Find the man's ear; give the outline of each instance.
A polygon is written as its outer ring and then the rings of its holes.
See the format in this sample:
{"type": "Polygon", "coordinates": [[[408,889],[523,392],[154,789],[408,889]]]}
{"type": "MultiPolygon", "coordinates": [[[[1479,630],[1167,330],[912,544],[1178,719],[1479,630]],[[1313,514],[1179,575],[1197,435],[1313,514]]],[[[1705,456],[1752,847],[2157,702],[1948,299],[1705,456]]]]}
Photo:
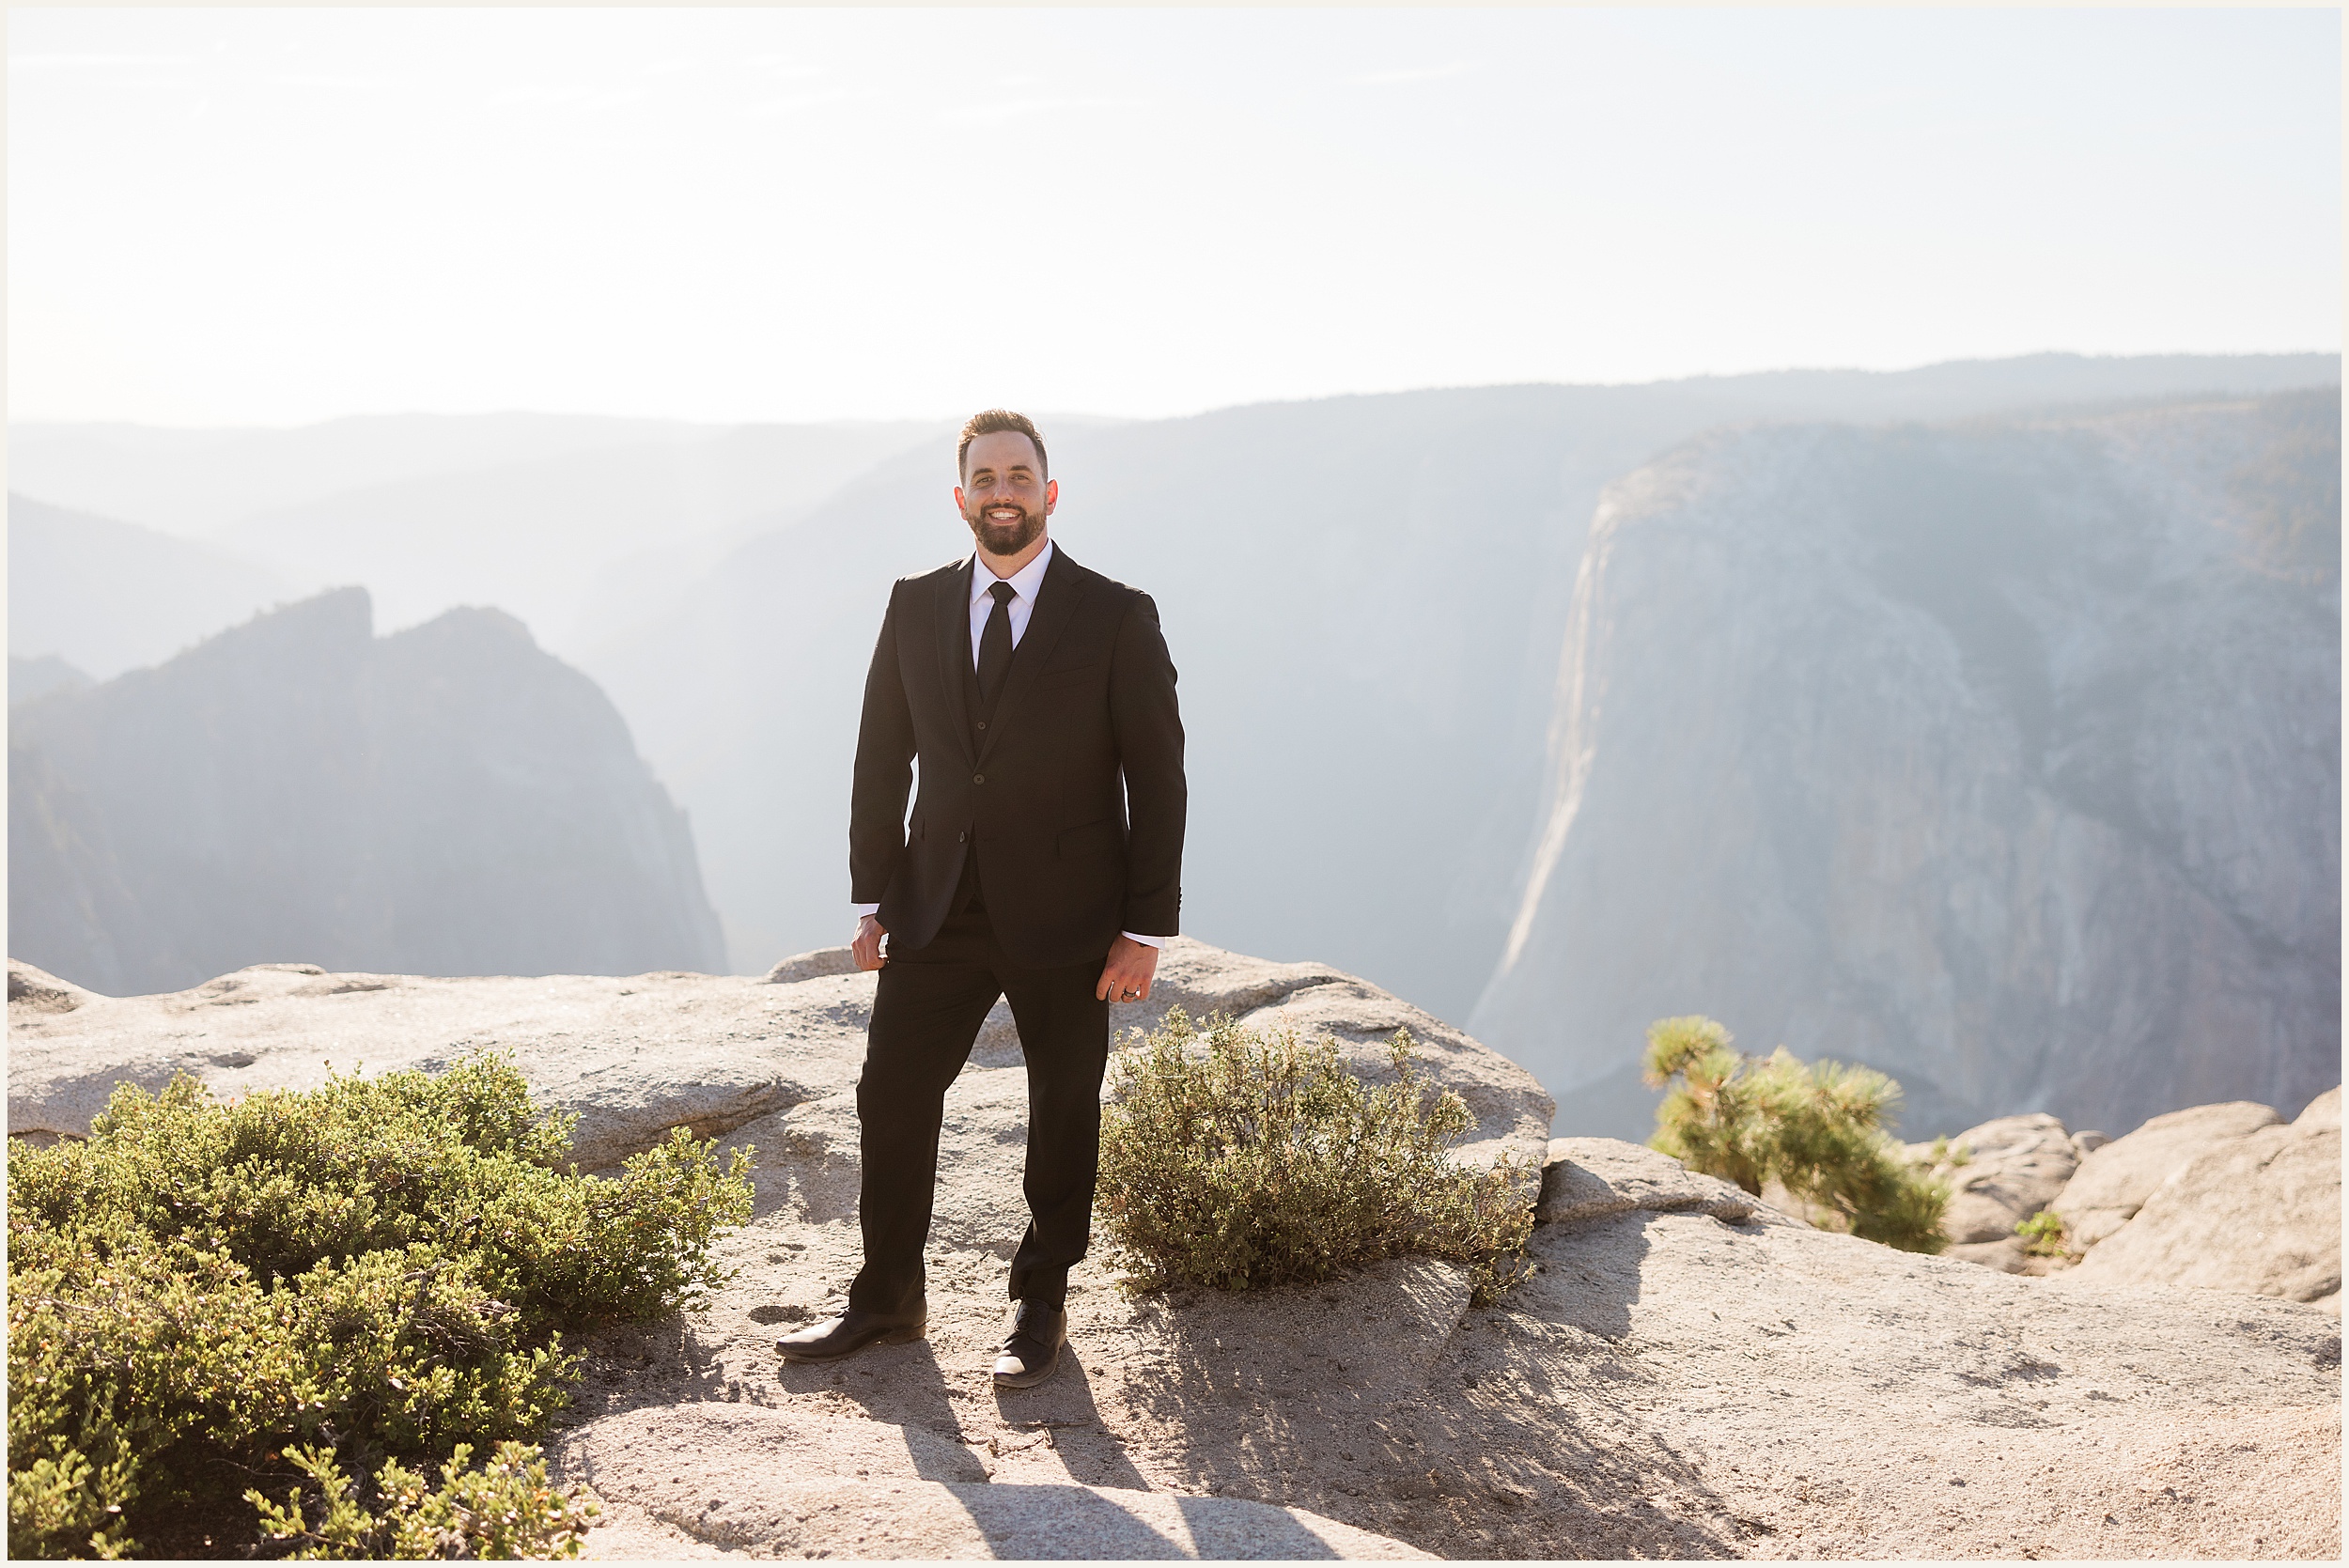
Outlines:
{"type": "Polygon", "coordinates": [[[957,514],[964,514],[967,510],[962,488],[957,485],[952,489],[957,514]]]}
{"type": "MultiPolygon", "coordinates": [[[[1046,510],[1048,515],[1053,510],[1057,501],[1057,481],[1048,479],[1045,489],[1046,510]]],[[[960,504],[960,493],[957,489],[957,503],[958,508],[960,504]]]]}

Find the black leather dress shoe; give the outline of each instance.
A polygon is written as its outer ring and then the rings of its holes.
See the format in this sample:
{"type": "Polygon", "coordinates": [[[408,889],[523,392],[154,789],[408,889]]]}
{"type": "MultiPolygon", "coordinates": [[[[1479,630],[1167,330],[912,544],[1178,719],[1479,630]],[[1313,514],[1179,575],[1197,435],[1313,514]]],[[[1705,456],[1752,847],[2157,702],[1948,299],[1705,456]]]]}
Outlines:
{"type": "Polygon", "coordinates": [[[923,1336],[926,1323],[926,1308],[918,1307],[908,1313],[882,1313],[851,1308],[842,1314],[777,1339],[776,1347],[786,1360],[796,1362],[822,1362],[839,1359],[874,1343],[904,1343],[923,1336]]]}
{"type": "Polygon", "coordinates": [[[998,1388],[1032,1388],[1048,1378],[1056,1368],[1058,1356],[1066,1340],[1066,1313],[1064,1306],[1047,1306],[1023,1300],[1019,1304],[1010,1331],[993,1369],[993,1379],[998,1388]]]}

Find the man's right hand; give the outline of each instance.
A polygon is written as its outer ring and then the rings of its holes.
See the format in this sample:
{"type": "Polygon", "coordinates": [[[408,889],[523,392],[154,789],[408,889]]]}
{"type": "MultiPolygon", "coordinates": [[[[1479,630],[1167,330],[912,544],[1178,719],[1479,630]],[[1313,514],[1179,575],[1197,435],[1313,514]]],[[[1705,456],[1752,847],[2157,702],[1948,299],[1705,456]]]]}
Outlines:
{"type": "Polygon", "coordinates": [[[857,970],[866,971],[877,970],[884,967],[888,960],[882,950],[882,940],[886,933],[875,915],[867,914],[860,917],[852,945],[852,952],[857,970]]]}

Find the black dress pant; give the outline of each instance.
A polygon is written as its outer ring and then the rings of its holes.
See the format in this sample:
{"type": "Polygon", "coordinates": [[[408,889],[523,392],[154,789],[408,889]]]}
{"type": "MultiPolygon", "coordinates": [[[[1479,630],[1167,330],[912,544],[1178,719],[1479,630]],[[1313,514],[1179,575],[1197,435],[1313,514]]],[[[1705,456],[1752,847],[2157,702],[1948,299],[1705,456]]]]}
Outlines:
{"type": "Polygon", "coordinates": [[[1099,1099],[1109,1043],[1108,1004],[1094,996],[1106,955],[1073,966],[1034,970],[1010,961],[999,945],[969,871],[939,937],[918,951],[893,952],[879,973],[866,1055],[857,1091],[862,1164],[860,1215],[864,1262],[849,1292],[850,1307],[884,1312],[906,1312],[924,1297],[924,1249],[931,1223],[944,1094],[962,1070],[984,1019],[999,997],[1007,998],[1020,1038],[1028,1074],[1029,1124],[1023,1188],[1032,1219],[1012,1263],[1008,1292],[1013,1298],[1058,1305],[1065,1297],[1067,1270],[1086,1254],[1098,1165],[1099,1099]]]}

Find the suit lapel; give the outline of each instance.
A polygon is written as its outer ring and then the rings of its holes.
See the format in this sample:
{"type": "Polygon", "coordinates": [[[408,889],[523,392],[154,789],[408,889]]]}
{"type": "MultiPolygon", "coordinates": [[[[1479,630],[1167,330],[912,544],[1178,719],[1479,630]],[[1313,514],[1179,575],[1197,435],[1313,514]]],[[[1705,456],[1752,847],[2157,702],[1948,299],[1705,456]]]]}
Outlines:
{"type": "Polygon", "coordinates": [[[975,568],[975,557],[945,581],[937,610],[937,639],[941,679],[953,731],[967,761],[972,761],[972,722],[965,693],[965,675],[971,662],[970,622],[971,574],[975,568]]]}
{"type": "MultiPolygon", "coordinates": [[[[1018,645],[976,762],[983,764],[1049,658],[1089,585],[1084,574],[1056,542],[1027,628],[1018,645]]],[[[964,629],[967,654],[968,625],[964,629]]]]}

